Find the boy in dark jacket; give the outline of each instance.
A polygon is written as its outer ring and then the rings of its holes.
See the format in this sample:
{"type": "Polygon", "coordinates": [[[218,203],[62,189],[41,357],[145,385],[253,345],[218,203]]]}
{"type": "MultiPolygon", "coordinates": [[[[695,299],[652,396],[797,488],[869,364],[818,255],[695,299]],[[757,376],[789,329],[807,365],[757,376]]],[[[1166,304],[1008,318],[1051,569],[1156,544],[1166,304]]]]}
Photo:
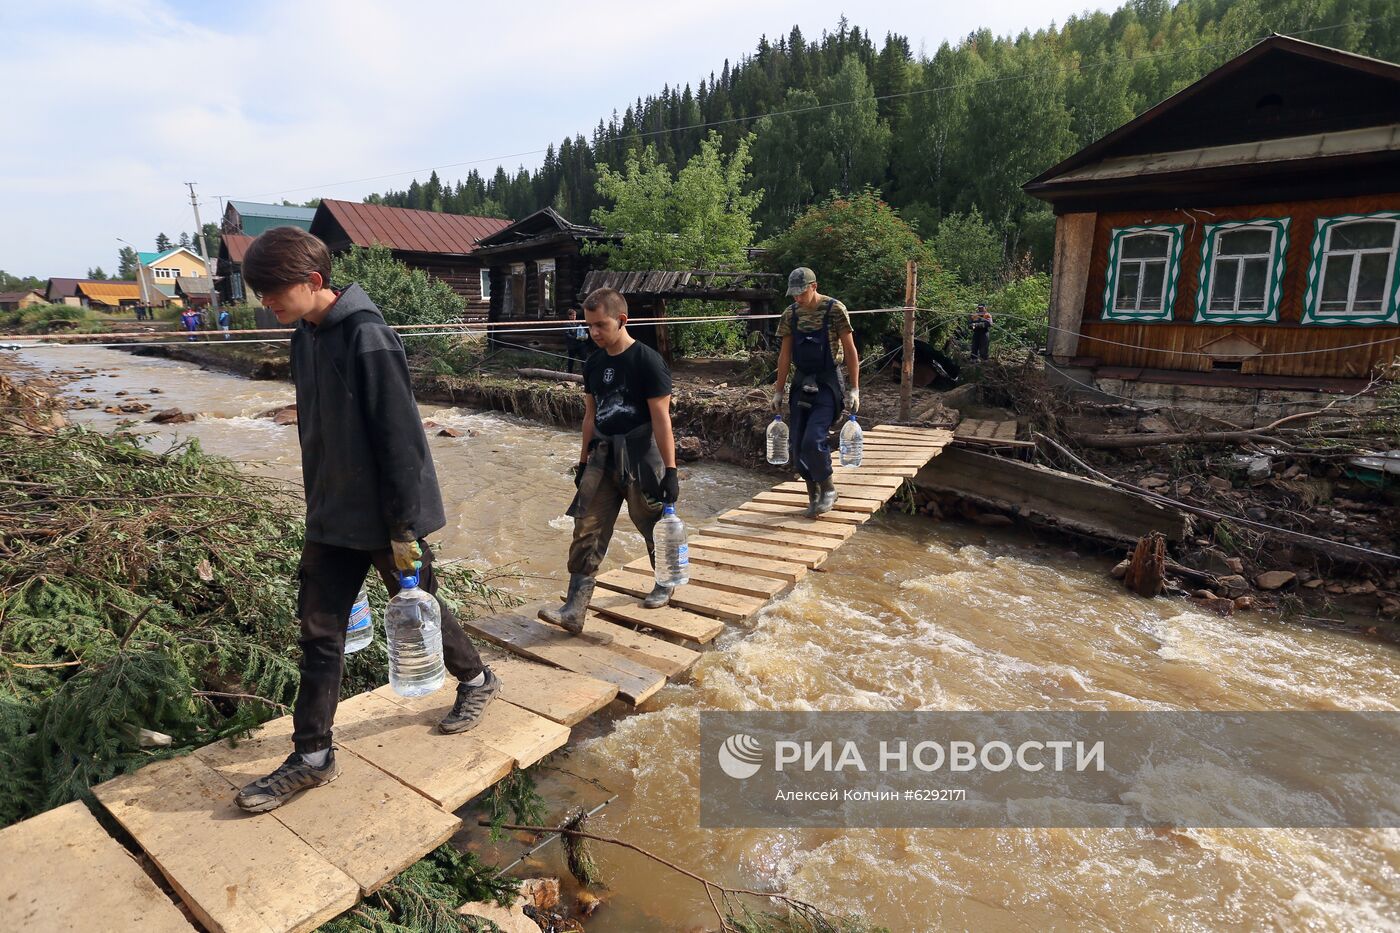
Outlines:
{"type": "MultiPolygon", "coordinates": [[[[299,570],[301,681],[293,713],[295,751],[273,773],[242,788],[236,803],[251,813],[274,809],[299,792],[338,778],[331,731],[341,682],[346,628],[352,605],[369,568],[373,565],[392,596],[400,589],[398,572],[417,571],[421,589],[436,593],[431,552],[422,538],[446,524],[433,463],[419,416],[401,342],[364,291],[354,283],[339,292],[330,286],[330,256],[324,243],[299,227],[277,227],[264,232],[249,247],[242,264],[245,283],[282,324],[297,324],[291,342],[291,370],[295,387],[307,513],[305,542],[299,570]]],[[[444,733],[462,732],[476,726],[501,683],[484,664],[450,609],[442,604],[442,638],[446,667],[459,680],[455,705],[439,725],[444,733]]]]}

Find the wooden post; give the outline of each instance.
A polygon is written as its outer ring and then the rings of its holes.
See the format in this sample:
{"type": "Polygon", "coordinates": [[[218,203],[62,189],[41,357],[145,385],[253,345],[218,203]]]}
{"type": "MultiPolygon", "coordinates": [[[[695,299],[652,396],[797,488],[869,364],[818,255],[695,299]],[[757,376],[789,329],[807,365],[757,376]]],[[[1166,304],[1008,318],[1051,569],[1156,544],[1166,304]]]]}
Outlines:
{"type": "Polygon", "coordinates": [[[900,421],[905,422],[912,421],[912,386],[914,355],[914,334],[915,306],[917,290],[917,263],[911,260],[906,263],[906,279],[905,302],[903,325],[903,356],[901,370],[900,409],[900,421]]]}

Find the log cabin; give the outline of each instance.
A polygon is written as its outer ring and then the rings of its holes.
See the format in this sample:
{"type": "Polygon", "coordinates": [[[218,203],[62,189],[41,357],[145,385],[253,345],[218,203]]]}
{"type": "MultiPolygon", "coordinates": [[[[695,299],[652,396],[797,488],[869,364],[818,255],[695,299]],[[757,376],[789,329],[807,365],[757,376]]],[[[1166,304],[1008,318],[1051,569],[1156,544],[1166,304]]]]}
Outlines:
{"type": "Polygon", "coordinates": [[[1234,413],[1267,401],[1317,401],[1317,393],[1355,393],[1400,354],[1400,66],[1283,36],[1271,36],[1024,185],[1026,193],[1051,203],[1056,221],[1049,346],[1053,371],[1122,396],[1186,403],[1228,399],[1234,413]]]}

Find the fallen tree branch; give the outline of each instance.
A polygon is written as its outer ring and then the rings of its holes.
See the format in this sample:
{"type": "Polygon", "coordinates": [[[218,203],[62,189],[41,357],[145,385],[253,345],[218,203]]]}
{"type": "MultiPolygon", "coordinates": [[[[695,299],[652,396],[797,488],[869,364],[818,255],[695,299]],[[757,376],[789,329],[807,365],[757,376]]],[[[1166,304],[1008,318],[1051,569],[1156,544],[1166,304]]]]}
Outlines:
{"type": "Polygon", "coordinates": [[[813,918],[827,916],[838,916],[823,911],[814,904],[776,892],[766,892],[725,886],[702,876],[626,840],[563,827],[554,827],[520,824],[494,824],[488,820],[479,820],[477,825],[513,831],[524,831],[567,835],[613,845],[633,851],[701,884],[720,922],[722,931],[738,931],[726,914],[721,911],[714,897],[716,891],[723,897],[743,895],[763,899],[771,899],[779,901],[809,921],[813,918]]]}

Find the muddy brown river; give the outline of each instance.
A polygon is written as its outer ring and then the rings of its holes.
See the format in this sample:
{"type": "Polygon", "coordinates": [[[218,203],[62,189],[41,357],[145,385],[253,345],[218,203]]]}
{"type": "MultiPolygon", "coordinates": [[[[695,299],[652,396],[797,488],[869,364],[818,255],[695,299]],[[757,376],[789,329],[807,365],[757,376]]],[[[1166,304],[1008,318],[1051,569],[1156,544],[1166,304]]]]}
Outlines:
{"type": "MultiPolygon", "coordinates": [[[[743,628],[732,625],[683,682],[666,687],[636,712],[596,718],[578,728],[564,766],[619,795],[593,822],[594,830],[625,838],[727,884],[792,894],[840,912],[855,911],[892,930],[1400,930],[1400,830],[698,830],[698,715],[699,710],[1397,710],[1400,670],[1394,649],[1342,633],[1304,629],[1248,613],[1228,619],[1200,614],[1177,600],[1133,598],[1106,577],[1106,564],[1024,536],[892,514],[874,518],[817,572],[743,628]]],[[[510,566],[525,576],[513,586],[534,597],[562,591],[576,434],[508,416],[428,405],[423,416],[478,435],[430,439],[450,518],[435,540],[441,553],[483,567],[510,566]]],[[[185,436],[264,475],[299,481],[296,431],[252,416],[292,400],[292,389],[102,348],[27,350],[16,356],[45,370],[90,368],[63,393],[111,400],[120,389],[139,400],[201,413],[199,421],[170,428],[139,424],[157,446],[185,436]]],[[[606,906],[586,925],[590,933],[716,928],[702,890],[635,855],[598,846],[595,851],[610,891],[606,906]]],[[[708,463],[683,468],[681,512],[695,523],[748,499],[773,478],[730,466],[708,463]]],[[[639,538],[623,520],[607,562],[611,567],[645,554],[639,538]]],[[[106,429],[119,419],[90,409],[72,416],[106,429]]],[[[558,856],[541,853],[542,869],[558,873],[558,856]]]]}

